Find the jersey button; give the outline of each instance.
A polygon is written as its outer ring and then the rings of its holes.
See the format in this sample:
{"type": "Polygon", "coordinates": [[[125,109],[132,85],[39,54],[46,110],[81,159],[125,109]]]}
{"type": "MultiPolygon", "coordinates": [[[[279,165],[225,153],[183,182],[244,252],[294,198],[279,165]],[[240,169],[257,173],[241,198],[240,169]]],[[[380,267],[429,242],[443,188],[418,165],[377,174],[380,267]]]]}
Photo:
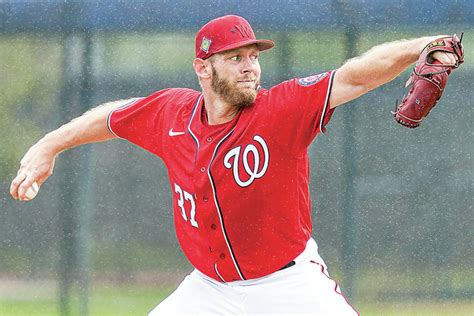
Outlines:
{"type": "Polygon", "coordinates": [[[223,253],[220,254],[220,259],[224,260],[225,258],[225,254],[223,253]]]}
{"type": "Polygon", "coordinates": [[[203,197],[203,201],[206,202],[208,202],[209,198],[208,200],[208,197],[203,197]]]}
{"type": "Polygon", "coordinates": [[[210,142],[212,141],[212,137],[207,137],[207,142],[211,143],[210,142]]]}
{"type": "Polygon", "coordinates": [[[212,230],[216,230],[217,227],[216,224],[212,224],[211,227],[212,230]]]}
{"type": "Polygon", "coordinates": [[[201,167],[200,171],[203,173],[207,170],[206,169],[205,167],[201,167]]]}

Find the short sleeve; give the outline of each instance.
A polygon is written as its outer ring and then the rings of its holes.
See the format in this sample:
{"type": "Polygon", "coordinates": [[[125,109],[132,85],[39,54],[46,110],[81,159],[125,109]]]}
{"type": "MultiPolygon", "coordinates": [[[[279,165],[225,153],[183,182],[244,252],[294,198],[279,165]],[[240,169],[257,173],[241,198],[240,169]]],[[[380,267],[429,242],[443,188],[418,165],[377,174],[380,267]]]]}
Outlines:
{"type": "Polygon", "coordinates": [[[108,120],[108,127],[112,133],[121,138],[125,139],[146,150],[151,152],[156,155],[161,156],[163,149],[162,139],[163,135],[163,126],[165,111],[165,105],[172,101],[172,94],[169,88],[165,90],[161,90],[145,98],[136,99],[130,103],[112,111],[109,115],[108,120]]]}
{"type": "Polygon", "coordinates": [[[333,78],[335,71],[330,71],[303,78],[297,78],[286,81],[270,89],[268,93],[269,101],[268,105],[272,111],[271,117],[275,120],[282,141],[296,153],[305,150],[306,150],[319,132],[324,133],[326,124],[328,123],[334,110],[330,108],[329,101],[333,78]]]}

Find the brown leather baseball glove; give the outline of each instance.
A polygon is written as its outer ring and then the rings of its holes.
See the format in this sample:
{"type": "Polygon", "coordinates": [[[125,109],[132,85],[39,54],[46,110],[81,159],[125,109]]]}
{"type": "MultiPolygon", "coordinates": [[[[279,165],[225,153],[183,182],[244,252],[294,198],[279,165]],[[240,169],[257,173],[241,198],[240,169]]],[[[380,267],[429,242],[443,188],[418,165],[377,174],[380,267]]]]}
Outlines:
{"type": "Polygon", "coordinates": [[[461,43],[463,34],[458,38],[455,33],[452,37],[445,37],[437,39],[431,42],[423,49],[410,77],[406,83],[406,87],[410,87],[408,92],[392,114],[397,122],[407,127],[412,128],[418,127],[424,117],[426,117],[441,97],[447,82],[449,76],[453,69],[458,68],[464,61],[464,51],[461,43]],[[438,51],[455,54],[456,62],[453,64],[444,64],[433,58],[433,54],[438,51]]]}

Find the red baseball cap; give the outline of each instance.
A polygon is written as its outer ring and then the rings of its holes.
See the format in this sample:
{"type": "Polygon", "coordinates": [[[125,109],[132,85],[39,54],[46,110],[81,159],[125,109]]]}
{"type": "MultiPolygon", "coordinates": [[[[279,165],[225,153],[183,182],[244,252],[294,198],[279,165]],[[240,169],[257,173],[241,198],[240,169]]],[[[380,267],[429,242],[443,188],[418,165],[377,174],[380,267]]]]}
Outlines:
{"type": "Polygon", "coordinates": [[[247,20],[239,16],[233,15],[228,15],[211,20],[196,33],[195,52],[196,58],[206,59],[217,53],[253,44],[257,44],[258,49],[261,51],[267,50],[273,48],[275,44],[272,40],[257,40],[251,26],[247,20]]]}

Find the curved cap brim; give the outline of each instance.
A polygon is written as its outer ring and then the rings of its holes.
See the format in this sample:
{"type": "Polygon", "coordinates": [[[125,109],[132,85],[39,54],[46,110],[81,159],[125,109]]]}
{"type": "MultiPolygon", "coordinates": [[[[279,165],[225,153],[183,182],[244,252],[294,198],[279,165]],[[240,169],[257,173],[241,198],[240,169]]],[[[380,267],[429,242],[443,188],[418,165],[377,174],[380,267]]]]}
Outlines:
{"type": "Polygon", "coordinates": [[[246,40],[228,45],[221,48],[213,52],[216,53],[220,53],[242,47],[251,45],[256,44],[258,49],[261,51],[264,51],[272,48],[276,45],[275,44],[272,40],[264,40],[266,39],[257,40],[249,39],[251,40],[246,40]]]}

